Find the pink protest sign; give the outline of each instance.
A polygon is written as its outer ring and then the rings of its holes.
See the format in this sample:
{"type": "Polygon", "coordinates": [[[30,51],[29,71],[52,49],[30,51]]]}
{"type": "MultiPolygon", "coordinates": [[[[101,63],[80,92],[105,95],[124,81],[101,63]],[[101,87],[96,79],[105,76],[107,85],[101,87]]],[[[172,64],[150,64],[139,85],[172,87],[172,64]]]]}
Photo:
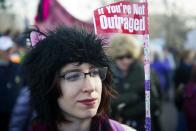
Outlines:
{"type": "Polygon", "coordinates": [[[95,30],[96,34],[105,33],[120,33],[135,34],[139,34],[143,35],[145,34],[149,34],[148,27],[148,6],[146,2],[141,3],[137,2],[132,3],[130,2],[123,1],[119,2],[113,3],[112,4],[99,8],[94,11],[94,22],[95,30]]]}

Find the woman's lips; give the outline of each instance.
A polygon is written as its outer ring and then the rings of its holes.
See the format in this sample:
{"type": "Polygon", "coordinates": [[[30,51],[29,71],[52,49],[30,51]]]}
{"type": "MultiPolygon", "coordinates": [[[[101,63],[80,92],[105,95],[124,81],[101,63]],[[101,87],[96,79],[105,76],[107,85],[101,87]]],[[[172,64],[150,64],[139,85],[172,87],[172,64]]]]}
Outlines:
{"type": "Polygon", "coordinates": [[[88,106],[92,106],[96,103],[96,99],[92,98],[94,99],[89,99],[79,100],[78,102],[84,105],[88,106]]]}

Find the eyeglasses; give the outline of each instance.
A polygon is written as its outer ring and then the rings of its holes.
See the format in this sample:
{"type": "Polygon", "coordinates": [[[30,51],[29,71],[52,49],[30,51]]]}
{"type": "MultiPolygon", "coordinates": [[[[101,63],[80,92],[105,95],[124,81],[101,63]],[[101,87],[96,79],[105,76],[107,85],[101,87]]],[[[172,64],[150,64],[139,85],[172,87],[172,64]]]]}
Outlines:
{"type": "Polygon", "coordinates": [[[64,78],[66,80],[71,82],[75,82],[83,79],[87,77],[85,76],[88,75],[91,77],[97,77],[101,78],[102,81],[105,80],[107,72],[108,67],[107,69],[107,67],[102,67],[104,68],[94,68],[88,73],[81,72],[77,71],[68,72],[62,75],[60,75],[60,78],[64,78]]]}
{"type": "Polygon", "coordinates": [[[126,55],[119,56],[115,59],[121,60],[125,58],[130,59],[134,58],[129,54],[126,55]]]}

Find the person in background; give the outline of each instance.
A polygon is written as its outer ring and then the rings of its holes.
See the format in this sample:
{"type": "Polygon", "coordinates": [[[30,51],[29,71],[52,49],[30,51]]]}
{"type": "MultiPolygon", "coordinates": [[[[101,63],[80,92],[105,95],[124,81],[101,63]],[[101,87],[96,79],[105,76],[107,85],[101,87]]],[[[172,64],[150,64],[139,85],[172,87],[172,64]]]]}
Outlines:
{"type": "Polygon", "coordinates": [[[9,126],[9,131],[29,131],[31,124],[32,120],[36,115],[36,114],[30,104],[29,95],[29,91],[27,86],[23,86],[20,91],[18,96],[16,100],[15,106],[13,108],[11,115],[9,126]]]}
{"type": "Polygon", "coordinates": [[[113,93],[111,86],[112,82],[111,72],[108,59],[105,54],[103,48],[104,42],[92,33],[88,33],[87,31],[74,28],[69,28],[61,26],[50,31],[46,34],[36,29],[34,29],[29,32],[30,40],[33,46],[32,50],[26,55],[23,65],[26,78],[30,93],[30,101],[34,110],[36,111],[37,116],[33,121],[30,130],[33,131],[61,131],[63,130],[74,131],[135,131],[134,129],[118,122],[110,119],[107,115],[109,103],[113,93]]]}
{"type": "Polygon", "coordinates": [[[17,59],[18,56],[18,60],[14,60],[17,61],[19,63],[21,63],[23,60],[27,51],[27,44],[26,40],[25,35],[24,33],[17,33],[14,38],[13,40],[14,40],[16,46],[16,50],[13,56],[13,60],[14,59],[14,55],[15,55],[15,59],[17,59]]]}
{"type": "Polygon", "coordinates": [[[153,55],[153,61],[151,65],[151,69],[153,69],[157,74],[160,81],[160,86],[162,94],[166,93],[165,92],[165,91],[167,84],[167,74],[169,70],[168,69],[168,63],[163,62],[163,61],[160,54],[158,52],[154,52],[153,55]]]}
{"type": "Polygon", "coordinates": [[[11,60],[11,56],[13,52],[14,48],[14,44],[10,36],[6,33],[0,37],[0,119],[0,127],[1,131],[7,131],[8,129],[8,125],[10,118],[11,112],[20,89],[21,85],[20,67],[19,64],[13,63],[11,60]]]}
{"type": "Polygon", "coordinates": [[[165,81],[164,94],[164,99],[166,100],[170,100],[170,95],[169,95],[171,87],[173,87],[173,79],[174,73],[176,66],[174,59],[174,57],[172,53],[171,53],[167,47],[164,47],[163,50],[163,64],[164,64],[166,68],[165,77],[166,83],[165,81]]]}
{"type": "MultiPolygon", "coordinates": [[[[112,103],[111,108],[112,109],[111,114],[112,118],[113,118],[123,123],[125,123],[132,126],[138,130],[140,131],[144,131],[146,129],[144,128],[145,122],[144,124],[145,116],[145,104],[144,81],[144,67],[139,57],[141,54],[141,46],[133,37],[129,35],[117,34],[112,37],[110,43],[107,53],[110,57],[113,62],[112,70],[114,75],[113,74],[114,82],[114,86],[119,95],[118,95],[117,99],[112,99],[112,103]]],[[[154,88],[155,90],[160,87],[153,87],[155,86],[154,82],[154,78],[151,85],[153,89],[151,92],[151,107],[153,115],[151,116],[154,116],[155,110],[158,109],[159,104],[160,101],[156,98],[154,93],[154,88]]]]}
{"type": "MultiPolygon", "coordinates": [[[[9,131],[29,131],[29,128],[32,120],[35,116],[35,113],[32,108],[29,101],[29,92],[24,75],[23,77],[23,83],[15,104],[12,111],[9,126],[9,131]]],[[[27,48],[26,43],[26,38],[23,36],[26,36],[22,33],[16,35],[14,41],[16,44],[16,49],[14,53],[15,54],[15,58],[18,57],[19,57],[19,60],[15,59],[15,63],[16,62],[22,63],[26,53],[27,48]]],[[[13,60],[14,62],[14,59],[13,60]]]]}
{"type": "Polygon", "coordinates": [[[196,120],[196,112],[195,114],[196,106],[196,62],[193,66],[191,73],[190,79],[186,85],[184,87],[183,92],[182,96],[183,94],[183,109],[185,113],[185,116],[187,120],[187,124],[188,130],[186,131],[195,131],[196,129],[196,124],[195,126],[196,120]]]}
{"type": "Polygon", "coordinates": [[[175,71],[174,76],[175,94],[175,103],[178,113],[177,117],[178,117],[177,127],[176,131],[183,131],[187,129],[187,124],[186,119],[184,115],[184,112],[182,107],[183,101],[183,91],[184,85],[186,85],[190,79],[192,67],[194,62],[194,58],[195,52],[190,50],[183,50],[181,56],[180,62],[175,71]]]}

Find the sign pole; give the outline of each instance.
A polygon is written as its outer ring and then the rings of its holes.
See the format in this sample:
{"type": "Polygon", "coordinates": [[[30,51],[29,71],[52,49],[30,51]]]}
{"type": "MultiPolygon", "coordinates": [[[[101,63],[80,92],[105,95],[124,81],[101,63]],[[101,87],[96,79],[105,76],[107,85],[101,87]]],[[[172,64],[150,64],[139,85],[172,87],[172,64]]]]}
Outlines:
{"type": "Polygon", "coordinates": [[[151,131],[151,119],[150,104],[150,54],[149,39],[149,35],[145,35],[143,36],[144,40],[144,64],[145,80],[145,125],[146,131],[151,131]]]}
{"type": "MultiPolygon", "coordinates": [[[[145,86],[145,127],[146,131],[151,131],[151,118],[150,103],[150,51],[149,38],[149,34],[145,34],[143,35],[144,49],[144,64],[145,80],[145,84],[144,82],[145,86]]],[[[148,0],[144,0],[142,1],[148,4],[148,0]]],[[[149,23],[147,23],[147,27],[149,31],[149,23]]],[[[149,18],[150,17],[146,18],[149,19],[149,18]]]]}

